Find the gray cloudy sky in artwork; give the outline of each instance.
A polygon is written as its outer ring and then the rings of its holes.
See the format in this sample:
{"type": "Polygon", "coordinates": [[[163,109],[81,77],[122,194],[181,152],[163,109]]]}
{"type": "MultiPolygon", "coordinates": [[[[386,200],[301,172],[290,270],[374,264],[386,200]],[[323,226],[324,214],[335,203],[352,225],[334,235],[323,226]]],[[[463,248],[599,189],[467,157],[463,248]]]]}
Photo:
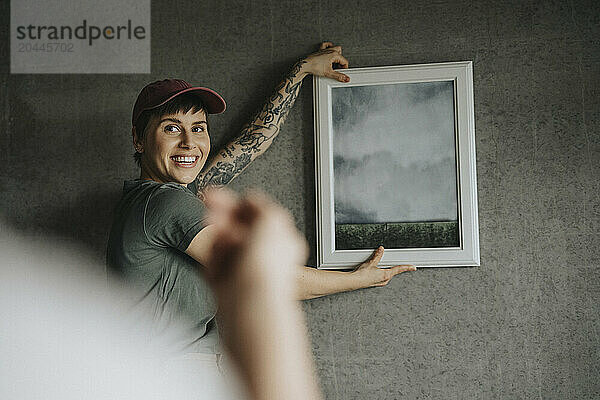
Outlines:
{"type": "Polygon", "coordinates": [[[404,222],[457,220],[456,175],[454,132],[453,81],[412,83],[332,88],[332,104],[335,212],[336,223],[404,222]]]}

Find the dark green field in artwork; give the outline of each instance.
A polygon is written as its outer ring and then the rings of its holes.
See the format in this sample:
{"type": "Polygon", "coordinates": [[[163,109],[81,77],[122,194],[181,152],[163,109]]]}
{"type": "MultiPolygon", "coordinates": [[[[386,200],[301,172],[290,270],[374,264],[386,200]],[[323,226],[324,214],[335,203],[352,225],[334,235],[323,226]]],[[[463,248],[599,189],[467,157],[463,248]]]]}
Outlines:
{"type": "Polygon", "coordinates": [[[339,250],[362,249],[373,249],[382,244],[385,248],[426,248],[449,247],[460,247],[458,221],[439,222],[395,223],[369,224],[335,224],[335,248],[339,250]]]}

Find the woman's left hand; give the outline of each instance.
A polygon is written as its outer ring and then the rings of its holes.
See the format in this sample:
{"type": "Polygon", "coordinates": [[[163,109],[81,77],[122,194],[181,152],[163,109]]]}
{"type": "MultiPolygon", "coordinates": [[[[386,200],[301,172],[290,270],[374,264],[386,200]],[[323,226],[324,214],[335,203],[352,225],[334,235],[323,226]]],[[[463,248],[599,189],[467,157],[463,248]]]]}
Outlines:
{"type": "Polygon", "coordinates": [[[378,265],[384,253],[384,249],[381,245],[373,254],[370,259],[359,265],[356,268],[352,273],[357,277],[361,287],[378,287],[387,285],[394,276],[403,272],[410,271],[415,271],[417,267],[410,265],[398,265],[388,268],[379,268],[378,265]]]}
{"type": "Polygon", "coordinates": [[[350,78],[344,74],[333,70],[333,64],[339,64],[343,69],[348,68],[348,60],[342,56],[342,50],[341,46],[334,46],[332,42],[323,42],[320,46],[319,51],[309,55],[303,61],[302,70],[306,73],[318,76],[322,76],[342,82],[349,82],[350,78]]]}

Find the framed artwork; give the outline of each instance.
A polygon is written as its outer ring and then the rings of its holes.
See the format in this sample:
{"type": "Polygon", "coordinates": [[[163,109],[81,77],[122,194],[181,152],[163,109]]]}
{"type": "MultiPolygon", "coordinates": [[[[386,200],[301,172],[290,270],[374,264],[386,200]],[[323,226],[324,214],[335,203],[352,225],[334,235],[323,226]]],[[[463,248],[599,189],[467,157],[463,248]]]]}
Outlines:
{"type": "Polygon", "coordinates": [[[411,264],[423,267],[479,266],[479,247],[475,151],[472,61],[346,69],[342,71],[351,78],[349,84],[322,77],[314,79],[314,93],[317,224],[317,260],[319,269],[346,269],[366,260],[380,244],[386,248],[381,265],[411,264]]]}

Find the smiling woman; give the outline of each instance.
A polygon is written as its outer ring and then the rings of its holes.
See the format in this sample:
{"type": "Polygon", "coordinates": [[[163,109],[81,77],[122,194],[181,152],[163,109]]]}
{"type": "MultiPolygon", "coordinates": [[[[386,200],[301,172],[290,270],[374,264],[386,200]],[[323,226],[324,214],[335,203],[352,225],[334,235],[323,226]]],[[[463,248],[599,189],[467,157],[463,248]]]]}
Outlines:
{"type": "Polygon", "coordinates": [[[133,124],[134,146],[136,146],[136,151],[134,154],[134,158],[139,167],[141,164],[142,152],[138,151],[137,141],[143,141],[149,131],[156,127],[151,126],[169,121],[175,124],[180,124],[181,122],[175,115],[179,113],[184,114],[188,113],[197,114],[201,112],[204,114],[192,122],[203,123],[205,126],[205,130],[208,131],[208,119],[206,113],[207,108],[201,98],[193,92],[186,92],[161,105],[151,108],[147,108],[140,111],[133,124]]]}
{"type": "Polygon", "coordinates": [[[141,154],[141,179],[151,179],[160,183],[174,182],[185,185],[193,182],[203,166],[210,151],[210,140],[208,134],[208,127],[205,110],[201,109],[195,112],[193,107],[185,113],[180,110],[175,114],[168,114],[163,117],[155,115],[147,125],[143,139],[133,137],[136,149],[136,154],[141,154]]]}

